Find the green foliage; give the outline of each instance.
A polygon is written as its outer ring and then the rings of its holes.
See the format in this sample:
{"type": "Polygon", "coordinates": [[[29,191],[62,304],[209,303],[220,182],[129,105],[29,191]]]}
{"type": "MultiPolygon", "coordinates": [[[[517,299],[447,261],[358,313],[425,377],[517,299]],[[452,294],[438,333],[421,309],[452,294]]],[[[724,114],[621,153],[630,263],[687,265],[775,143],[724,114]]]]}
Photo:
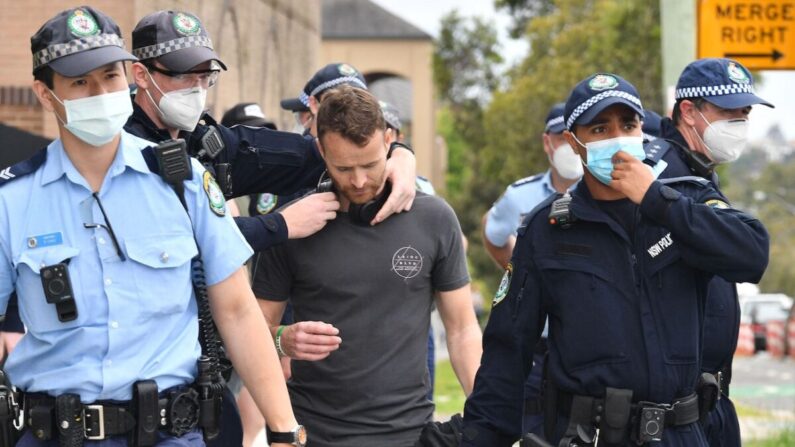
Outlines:
{"type": "Polygon", "coordinates": [[[513,20],[513,24],[510,30],[511,37],[518,38],[522,36],[526,28],[527,24],[532,18],[550,13],[554,7],[554,0],[494,0],[495,9],[505,9],[509,13],[513,20]]]}
{"type": "Polygon", "coordinates": [[[770,235],[770,262],[759,287],[766,292],[781,292],[795,297],[795,228],[791,225],[795,217],[795,160],[767,164],[764,168],[759,168],[759,160],[766,159],[757,151],[752,151],[732,166],[731,173],[732,183],[723,190],[735,206],[753,213],[764,223],[770,235]]]}
{"type": "Polygon", "coordinates": [[[782,432],[773,437],[762,440],[754,440],[743,444],[749,447],[787,447],[795,445],[795,430],[790,429],[782,432]]]}
{"type": "Polygon", "coordinates": [[[434,393],[434,401],[436,405],[436,413],[441,416],[445,420],[455,413],[463,413],[463,410],[466,397],[456,376],[449,360],[444,360],[436,363],[434,393]]]}

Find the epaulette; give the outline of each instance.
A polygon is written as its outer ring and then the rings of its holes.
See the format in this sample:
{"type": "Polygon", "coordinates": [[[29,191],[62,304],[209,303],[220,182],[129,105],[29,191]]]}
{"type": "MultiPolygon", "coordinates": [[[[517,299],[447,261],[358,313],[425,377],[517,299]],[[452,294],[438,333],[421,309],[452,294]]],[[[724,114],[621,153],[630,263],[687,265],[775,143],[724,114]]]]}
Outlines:
{"type": "Polygon", "coordinates": [[[43,165],[47,157],[47,148],[45,147],[37,152],[31,157],[14,165],[5,168],[0,171],[0,187],[12,181],[35,172],[43,165]]]}
{"type": "Polygon", "coordinates": [[[511,184],[512,187],[515,187],[523,185],[528,183],[535,182],[540,180],[544,177],[545,173],[542,173],[531,176],[518,180],[511,184]]]}
{"type": "Polygon", "coordinates": [[[661,138],[660,138],[644,143],[644,150],[646,154],[645,162],[654,167],[673,146],[670,142],[661,138]]]}
{"type": "Polygon", "coordinates": [[[687,183],[696,184],[703,187],[709,185],[710,183],[709,181],[701,177],[695,176],[684,176],[680,177],[661,179],[657,180],[666,185],[670,185],[678,183],[687,183]]]}
{"type": "Polygon", "coordinates": [[[518,235],[521,236],[525,233],[526,229],[533,218],[541,211],[546,208],[550,206],[552,202],[563,196],[563,193],[555,192],[539,203],[536,207],[532,209],[529,213],[525,214],[521,224],[517,232],[518,235]]]}

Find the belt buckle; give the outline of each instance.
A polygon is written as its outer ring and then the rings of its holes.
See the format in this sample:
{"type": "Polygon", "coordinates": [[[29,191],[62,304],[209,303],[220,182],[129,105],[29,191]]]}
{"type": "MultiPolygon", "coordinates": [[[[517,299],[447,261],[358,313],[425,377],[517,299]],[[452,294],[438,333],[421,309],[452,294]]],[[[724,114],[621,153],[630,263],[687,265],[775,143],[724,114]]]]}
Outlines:
{"type": "Polygon", "coordinates": [[[95,404],[93,405],[84,405],[83,410],[83,426],[85,439],[90,440],[105,440],[104,413],[104,406],[95,404]],[[95,428],[100,433],[96,434],[89,434],[90,431],[93,432],[95,428]],[[92,416],[92,412],[96,412],[96,417],[92,416]],[[88,421],[91,417],[91,422],[88,421]]]}

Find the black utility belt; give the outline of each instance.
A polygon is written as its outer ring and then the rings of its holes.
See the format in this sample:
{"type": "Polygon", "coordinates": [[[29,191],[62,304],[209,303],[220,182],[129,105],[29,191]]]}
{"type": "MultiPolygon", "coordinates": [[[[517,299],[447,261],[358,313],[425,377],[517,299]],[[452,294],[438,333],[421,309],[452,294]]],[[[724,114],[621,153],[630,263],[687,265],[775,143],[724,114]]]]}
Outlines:
{"type": "Polygon", "coordinates": [[[211,408],[203,405],[198,392],[191,386],[177,387],[158,393],[157,386],[153,380],[137,382],[133,388],[133,399],[125,402],[115,401],[102,401],[83,405],[78,394],[65,394],[55,397],[40,393],[24,393],[22,398],[25,425],[38,440],[47,440],[66,437],[79,443],[83,440],[102,440],[115,436],[127,435],[131,446],[145,446],[154,445],[158,439],[158,432],[164,432],[170,435],[179,437],[197,428],[204,418],[217,418],[216,414],[211,415],[203,414],[201,408],[211,408]]]}
{"type": "Polygon", "coordinates": [[[662,440],[664,428],[691,424],[698,421],[700,414],[699,399],[696,393],[675,400],[671,403],[659,403],[644,401],[630,402],[631,394],[628,390],[607,389],[611,392],[603,398],[598,398],[562,393],[558,402],[558,411],[570,418],[570,424],[574,418],[578,423],[590,424],[600,430],[600,436],[613,443],[622,442],[628,438],[639,445],[649,442],[662,440]]]}

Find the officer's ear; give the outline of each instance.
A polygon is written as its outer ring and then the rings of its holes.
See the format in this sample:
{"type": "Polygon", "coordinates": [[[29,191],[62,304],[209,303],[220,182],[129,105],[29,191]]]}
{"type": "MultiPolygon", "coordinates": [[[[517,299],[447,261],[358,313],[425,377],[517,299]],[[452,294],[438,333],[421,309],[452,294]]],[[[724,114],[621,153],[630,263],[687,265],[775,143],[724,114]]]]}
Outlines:
{"type": "Polygon", "coordinates": [[[134,62],[131,66],[131,73],[133,82],[141,89],[148,89],[151,81],[148,73],[148,69],[140,62],[134,62]]]}
{"type": "Polygon", "coordinates": [[[309,105],[310,113],[314,116],[316,117],[319,109],[319,102],[315,96],[310,96],[309,99],[309,105]]]}
{"type": "Polygon", "coordinates": [[[547,157],[551,159],[554,149],[552,146],[552,143],[548,133],[547,134],[546,132],[542,134],[542,141],[544,152],[546,153],[547,157]]]}
{"type": "Polygon", "coordinates": [[[587,162],[587,155],[586,148],[576,139],[574,134],[568,130],[564,130],[563,135],[567,142],[572,148],[580,157],[584,162],[587,162]]]}
{"type": "Polygon", "coordinates": [[[56,101],[51,90],[47,86],[44,82],[38,80],[34,80],[32,87],[35,94],[43,109],[48,112],[54,112],[54,102],[56,101]]]}
{"type": "Polygon", "coordinates": [[[698,109],[696,105],[693,101],[686,99],[682,99],[679,104],[680,120],[688,126],[691,127],[695,127],[696,121],[696,116],[698,112],[698,109]]]}

